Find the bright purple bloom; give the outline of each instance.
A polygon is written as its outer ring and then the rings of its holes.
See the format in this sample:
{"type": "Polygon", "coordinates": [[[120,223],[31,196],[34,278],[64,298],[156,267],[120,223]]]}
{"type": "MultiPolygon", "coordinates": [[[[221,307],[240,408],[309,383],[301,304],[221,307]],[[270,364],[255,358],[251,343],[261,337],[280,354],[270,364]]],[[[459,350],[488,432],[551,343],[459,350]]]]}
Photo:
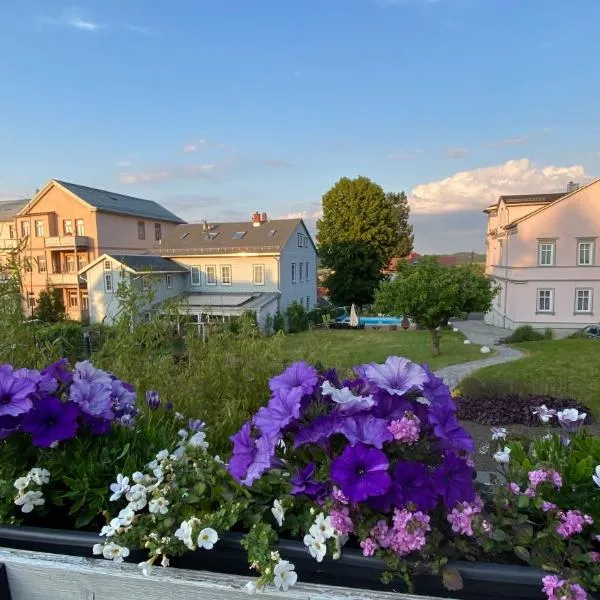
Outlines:
{"type": "Polygon", "coordinates": [[[84,413],[82,416],[84,423],[90,428],[92,435],[99,436],[105,435],[111,431],[113,421],[108,419],[95,417],[89,415],[84,413]]]}
{"type": "Polygon", "coordinates": [[[259,479],[266,471],[273,467],[275,456],[275,450],[280,438],[273,438],[263,435],[257,439],[255,443],[256,447],[256,453],[252,462],[249,466],[245,478],[240,482],[247,486],[251,487],[255,480],[259,479]]]}
{"type": "Polygon", "coordinates": [[[535,498],[536,496],[536,492],[535,488],[529,487],[525,490],[524,495],[530,498],[535,498]]]}
{"type": "Polygon", "coordinates": [[[166,411],[170,411],[174,409],[174,404],[171,400],[167,401],[165,405],[165,409],[166,411]]]}
{"type": "Polygon", "coordinates": [[[520,491],[520,486],[515,482],[511,482],[508,487],[509,487],[510,491],[515,495],[519,495],[521,490],[520,491]]]}
{"type": "Polygon", "coordinates": [[[587,600],[588,596],[584,589],[578,584],[574,584],[566,580],[561,580],[555,575],[547,575],[542,580],[543,586],[542,590],[546,593],[548,600],[587,600]]]}
{"type": "Polygon", "coordinates": [[[2,365],[0,368],[0,416],[16,416],[28,412],[32,407],[32,401],[30,396],[36,392],[36,384],[32,381],[28,379],[16,376],[10,365],[2,365]]]}
{"type": "Polygon", "coordinates": [[[548,501],[543,501],[543,502],[541,507],[543,512],[548,512],[557,509],[557,505],[552,503],[548,501]]]}
{"type": "Polygon", "coordinates": [[[384,442],[390,442],[393,438],[393,434],[389,431],[387,421],[376,418],[369,414],[364,415],[357,415],[341,420],[334,430],[344,435],[353,446],[360,442],[382,449],[384,442]]]}
{"type": "Polygon", "coordinates": [[[188,428],[190,432],[195,433],[202,430],[205,426],[206,424],[202,421],[198,419],[194,419],[190,418],[189,420],[188,418],[188,428]]]}
{"type": "Polygon", "coordinates": [[[36,392],[35,396],[46,396],[55,393],[58,388],[58,384],[56,380],[49,375],[40,373],[38,370],[23,368],[14,371],[14,377],[26,379],[34,383],[36,387],[36,392]]]}
{"type": "Polygon", "coordinates": [[[160,392],[153,390],[147,390],[146,393],[146,402],[148,406],[152,411],[158,409],[161,403],[160,392]]]}
{"type": "Polygon", "coordinates": [[[135,418],[130,414],[124,414],[119,418],[119,422],[122,427],[129,429],[133,429],[135,426],[135,418]]]}
{"type": "Polygon", "coordinates": [[[115,418],[112,409],[111,388],[99,383],[90,383],[86,380],[79,379],[74,381],[70,389],[70,394],[69,399],[79,405],[82,412],[92,417],[111,421],[115,418]]]}
{"type": "Polygon", "coordinates": [[[334,486],[333,487],[332,492],[332,496],[335,501],[341,504],[345,505],[349,504],[349,500],[338,487],[334,486]]]}
{"type": "Polygon", "coordinates": [[[73,380],[73,376],[67,368],[68,364],[68,360],[64,358],[51,364],[42,371],[42,375],[51,377],[57,381],[61,386],[67,386],[71,384],[73,380]]]}
{"type": "Polygon", "coordinates": [[[432,485],[432,475],[425,464],[409,461],[399,461],[394,467],[393,471],[392,484],[388,495],[394,507],[399,508],[405,508],[408,504],[412,504],[422,511],[427,511],[436,507],[438,500],[438,495],[432,485]]]}
{"type": "Polygon", "coordinates": [[[423,365],[423,369],[427,377],[427,378],[422,390],[422,395],[430,401],[432,405],[437,404],[447,405],[454,411],[456,411],[456,405],[453,401],[449,387],[444,383],[443,379],[434,375],[427,365],[423,365]]]}
{"type": "Polygon", "coordinates": [[[301,392],[300,396],[312,394],[317,386],[318,380],[318,375],[316,369],[303,361],[299,361],[292,364],[281,374],[272,378],[269,382],[269,387],[273,393],[280,392],[286,392],[299,390],[301,392]]]}
{"type": "Polygon", "coordinates": [[[112,396],[114,403],[114,411],[117,417],[126,414],[130,414],[135,413],[136,409],[135,406],[137,397],[135,393],[129,389],[123,382],[115,379],[112,383],[112,396]]]}
{"type": "Polygon", "coordinates": [[[528,477],[531,487],[535,489],[539,484],[545,482],[548,477],[548,473],[542,469],[537,470],[529,472],[528,477]]]}
{"type": "Polygon", "coordinates": [[[341,428],[341,422],[339,417],[333,416],[322,416],[315,418],[295,433],[294,444],[295,448],[311,443],[318,443],[328,438],[334,433],[338,433],[341,428]]]}
{"type": "Polygon", "coordinates": [[[63,403],[58,398],[52,397],[34,400],[33,409],[23,418],[22,430],[31,434],[33,444],[38,447],[48,447],[57,442],[75,437],[78,427],[79,407],[72,402],[63,403]]]}
{"type": "Polygon", "coordinates": [[[471,452],[475,452],[475,444],[472,437],[459,423],[450,405],[437,404],[431,406],[429,412],[429,421],[433,427],[434,434],[439,438],[442,448],[471,452]]]}
{"type": "Polygon", "coordinates": [[[584,526],[593,524],[593,521],[591,517],[576,510],[570,510],[565,513],[559,513],[559,519],[561,520],[561,524],[556,529],[557,533],[564,538],[568,538],[578,533],[582,532],[584,526]]]}
{"type": "Polygon", "coordinates": [[[238,481],[244,479],[250,465],[254,460],[257,451],[254,440],[251,434],[251,424],[247,421],[237,433],[230,438],[233,443],[233,453],[228,463],[228,469],[231,475],[238,481]]]}
{"type": "Polygon", "coordinates": [[[475,491],[473,482],[474,478],[474,472],[473,468],[469,466],[465,460],[457,456],[455,453],[450,452],[445,455],[443,463],[434,471],[433,477],[434,487],[437,493],[441,495],[447,508],[452,509],[459,502],[470,502],[474,500],[475,496],[475,491]]]}
{"type": "Polygon", "coordinates": [[[73,378],[74,382],[83,382],[100,384],[109,388],[112,386],[112,377],[106,372],[93,366],[91,362],[87,361],[76,362],[73,374],[73,378]]]}
{"type": "Polygon", "coordinates": [[[299,418],[300,414],[302,395],[302,391],[299,387],[294,389],[288,390],[280,389],[274,393],[266,407],[262,407],[257,413],[254,418],[253,423],[263,434],[270,436],[277,436],[287,426],[299,418]]]}
{"type": "Polygon", "coordinates": [[[0,416],[0,440],[5,439],[14,433],[18,429],[23,415],[16,417],[8,415],[3,415],[5,416],[0,416]]]}
{"type": "Polygon", "coordinates": [[[316,465],[313,463],[309,463],[306,467],[290,479],[292,486],[291,495],[299,495],[303,494],[311,498],[313,498],[321,494],[323,489],[323,484],[315,480],[314,477],[316,469],[316,465]]]}
{"type": "Polygon", "coordinates": [[[413,414],[408,412],[399,420],[395,420],[390,423],[388,429],[393,436],[395,440],[399,441],[406,444],[412,444],[418,441],[420,436],[420,420],[413,414]]]}
{"type": "Polygon", "coordinates": [[[385,391],[391,395],[401,396],[412,390],[422,390],[424,385],[427,380],[427,376],[422,367],[405,358],[390,355],[383,365],[374,363],[362,365],[361,369],[364,376],[369,382],[371,386],[385,391]]]}
{"type": "Polygon", "coordinates": [[[372,496],[381,496],[387,492],[392,481],[388,472],[389,462],[386,455],[381,451],[358,442],[355,446],[348,445],[340,456],[333,461],[331,467],[331,477],[334,482],[338,483],[344,495],[348,497],[351,502],[361,502],[372,496]]]}

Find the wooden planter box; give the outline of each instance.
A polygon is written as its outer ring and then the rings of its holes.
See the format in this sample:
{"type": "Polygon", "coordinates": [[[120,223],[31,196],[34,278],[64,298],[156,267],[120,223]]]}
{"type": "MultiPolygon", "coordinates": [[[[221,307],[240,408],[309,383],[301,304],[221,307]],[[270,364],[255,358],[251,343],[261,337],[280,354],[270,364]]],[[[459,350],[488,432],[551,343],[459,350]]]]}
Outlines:
{"type": "MultiPolygon", "coordinates": [[[[101,539],[93,533],[0,525],[0,563],[6,564],[13,600],[79,600],[112,600],[117,597],[149,600],[170,598],[185,599],[242,598],[247,596],[241,588],[251,577],[245,552],[240,545],[241,534],[226,534],[212,551],[197,551],[173,560],[170,569],[155,568],[150,578],[144,578],[135,564],[115,565],[106,560],[93,558],[91,547],[101,539]],[[85,595],[81,589],[82,581],[88,581],[91,594],[85,595]],[[79,581],[78,593],[72,592],[72,580],[79,581]],[[39,586],[39,592],[28,588],[27,577],[31,579],[30,586],[39,586]],[[48,586],[47,581],[56,581],[54,591],[48,586]],[[136,596],[125,591],[136,589],[136,596]]],[[[283,558],[295,564],[300,583],[292,594],[267,593],[267,597],[312,600],[379,600],[412,598],[398,592],[402,585],[386,586],[379,581],[384,566],[378,559],[366,558],[357,550],[347,548],[339,561],[326,560],[319,564],[309,554],[302,543],[294,541],[283,541],[277,546],[283,558]]],[[[539,569],[522,566],[479,563],[458,562],[452,565],[460,571],[464,582],[464,589],[458,592],[449,592],[443,588],[439,577],[421,576],[416,580],[416,590],[420,598],[451,598],[469,600],[527,600],[546,599],[541,589],[541,580],[545,573],[539,569]]],[[[131,561],[136,563],[144,559],[144,555],[132,553],[131,561]]]]}

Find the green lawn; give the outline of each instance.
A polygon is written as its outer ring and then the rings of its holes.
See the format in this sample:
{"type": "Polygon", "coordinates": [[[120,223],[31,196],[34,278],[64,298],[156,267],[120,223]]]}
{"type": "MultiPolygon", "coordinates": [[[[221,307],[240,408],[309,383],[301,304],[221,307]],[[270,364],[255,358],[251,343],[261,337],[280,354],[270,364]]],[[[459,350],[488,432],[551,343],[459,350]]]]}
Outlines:
{"type": "Polygon", "coordinates": [[[329,330],[325,329],[286,335],[283,342],[283,354],[286,360],[297,360],[304,359],[313,363],[319,361],[326,367],[335,367],[341,370],[349,370],[352,366],[370,362],[382,362],[390,355],[404,356],[419,363],[428,363],[432,369],[437,369],[448,365],[486,358],[479,351],[479,345],[465,345],[462,334],[449,331],[441,331],[441,355],[436,357],[432,356],[430,334],[425,331],[396,331],[367,329],[359,330],[329,330]]]}
{"type": "MultiPolygon", "coordinates": [[[[470,378],[513,391],[547,394],[556,397],[573,397],[589,407],[600,420],[600,341],[583,339],[567,339],[552,341],[528,342],[513,345],[530,355],[514,362],[487,367],[478,371],[470,378]]],[[[470,382],[466,380],[461,383],[461,387],[467,386],[470,382]]]]}

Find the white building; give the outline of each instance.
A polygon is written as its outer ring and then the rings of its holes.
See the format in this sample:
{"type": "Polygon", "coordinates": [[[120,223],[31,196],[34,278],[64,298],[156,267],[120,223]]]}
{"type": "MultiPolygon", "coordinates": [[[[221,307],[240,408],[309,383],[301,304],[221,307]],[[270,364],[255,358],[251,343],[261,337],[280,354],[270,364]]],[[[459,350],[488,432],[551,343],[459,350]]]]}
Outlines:
{"type": "Polygon", "coordinates": [[[191,320],[200,323],[216,317],[237,316],[246,311],[254,312],[261,327],[279,311],[283,315],[291,303],[298,302],[310,311],[317,303],[317,252],[311,237],[302,219],[268,220],[266,213],[254,213],[250,222],[237,222],[189,224],[176,226],[155,248],[152,255],[103,255],[79,272],[87,278],[90,322],[103,322],[110,324],[121,309],[116,293],[119,284],[124,280],[142,287],[151,287],[154,295],[153,303],[154,307],[170,298],[181,298],[180,311],[190,316],[191,320]]]}

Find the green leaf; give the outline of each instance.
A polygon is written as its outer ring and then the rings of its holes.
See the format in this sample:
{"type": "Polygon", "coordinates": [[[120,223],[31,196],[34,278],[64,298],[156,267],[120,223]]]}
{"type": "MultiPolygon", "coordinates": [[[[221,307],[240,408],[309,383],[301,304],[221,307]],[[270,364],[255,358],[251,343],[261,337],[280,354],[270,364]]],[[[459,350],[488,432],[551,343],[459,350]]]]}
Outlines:
{"type": "Polygon", "coordinates": [[[516,556],[525,562],[529,563],[531,559],[531,555],[529,551],[525,547],[521,546],[515,546],[514,549],[516,556]]]}
{"type": "Polygon", "coordinates": [[[529,507],[530,503],[530,499],[528,496],[522,495],[518,498],[517,504],[519,508],[525,508],[529,507]]]}

